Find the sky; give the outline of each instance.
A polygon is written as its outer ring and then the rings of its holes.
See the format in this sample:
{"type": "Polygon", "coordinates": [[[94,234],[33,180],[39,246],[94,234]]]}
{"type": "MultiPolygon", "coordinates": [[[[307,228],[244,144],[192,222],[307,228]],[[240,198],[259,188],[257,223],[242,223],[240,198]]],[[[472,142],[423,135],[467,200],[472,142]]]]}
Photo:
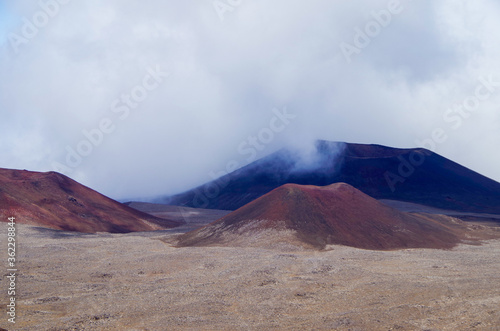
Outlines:
{"type": "Polygon", "coordinates": [[[30,1],[0,1],[0,167],[38,171],[58,171],[115,199],[142,198],[185,191],[286,146],[295,146],[307,150],[314,139],[377,144],[404,148],[425,147],[500,182],[500,12],[500,2],[491,0],[391,1],[367,0],[340,1],[336,0],[252,0],[134,1],[130,0],[86,1],[52,0],[30,1]]]}

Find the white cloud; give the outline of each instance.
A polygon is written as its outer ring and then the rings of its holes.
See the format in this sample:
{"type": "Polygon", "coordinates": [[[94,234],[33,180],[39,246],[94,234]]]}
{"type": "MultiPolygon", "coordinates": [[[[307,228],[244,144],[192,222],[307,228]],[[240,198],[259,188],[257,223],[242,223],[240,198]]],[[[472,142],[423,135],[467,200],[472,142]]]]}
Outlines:
{"type": "MultiPolygon", "coordinates": [[[[86,184],[116,198],[174,193],[211,179],[208,173],[222,171],[229,160],[245,160],[237,151],[239,144],[269,124],[273,108],[286,107],[298,117],[258,155],[262,156],[290,141],[318,138],[345,141],[375,143],[401,147],[414,147],[416,139],[426,139],[435,127],[443,127],[449,135],[448,141],[438,146],[437,152],[500,181],[500,158],[496,152],[500,139],[498,103],[500,90],[490,98],[457,130],[450,129],[441,117],[448,108],[473,93],[479,77],[492,75],[500,82],[498,22],[499,6],[493,1],[400,1],[404,9],[348,64],[339,47],[341,42],[353,43],[356,27],[363,28],[373,17],[371,11],[387,10],[389,1],[284,1],[244,1],[220,20],[210,1],[189,2],[167,1],[92,1],[62,4],[57,14],[26,44],[20,45],[17,56],[5,42],[0,54],[0,135],[1,167],[28,168],[35,170],[51,170],[53,160],[64,163],[67,146],[75,148],[84,137],[81,131],[96,128],[102,118],[111,118],[117,127],[75,170],[74,174],[86,184]],[[110,109],[112,102],[142,82],[148,68],[158,65],[172,74],[122,121],[110,109]]],[[[0,34],[21,33],[22,17],[31,18],[40,8],[37,2],[15,1],[6,8],[12,24],[0,34]]]]}

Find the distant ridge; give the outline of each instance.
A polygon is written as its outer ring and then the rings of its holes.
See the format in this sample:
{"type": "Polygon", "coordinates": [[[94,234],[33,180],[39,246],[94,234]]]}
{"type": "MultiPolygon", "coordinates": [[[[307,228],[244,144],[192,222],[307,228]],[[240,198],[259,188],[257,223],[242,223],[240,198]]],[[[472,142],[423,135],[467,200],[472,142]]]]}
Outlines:
{"type": "Polygon", "coordinates": [[[0,220],[6,222],[8,217],[15,217],[17,223],[23,223],[61,230],[76,231],[89,233],[102,232],[122,233],[140,231],[148,231],[174,227],[182,224],[171,220],[158,218],[136,210],[109,198],[61,174],[54,172],[45,173],[5,169],[0,169],[0,220]]]}
{"type": "Polygon", "coordinates": [[[383,250],[405,248],[450,248],[460,242],[458,220],[453,221],[445,216],[428,216],[420,214],[400,212],[387,206],[345,183],[337,183],[323,187],[286,184],[255,200],[220,219],[202,228],[185,234],[179,237],[179,246],[246,246],[250,244],[265,247],[278,242],[287,243],[320,249],[329,244],[343,245],[366,249],[383,250]],[[262,235],[267,231],[273,233],[268,236],[262,235]]]}
{"type": "Polygon", "coordinates": [[[164,199],[163,202],[173,205],[178,205],[216,209],[234,210],[282,185],[289,183],[322,186],[344,181],[376,199],[386,199],[410,202],[446,209],[459,211],[500,214],[500,183],[479,174],[439,155],[422,148],[412,149],[403,149],[372,145],[317,141],[315,145],[316,152],[312,162],[305,166],[299,153],[289,149],[282,149],[218,179],[186,192],[164,199]],[[404,164],[415,159],[422,163],[416,166],[404,164]]]}

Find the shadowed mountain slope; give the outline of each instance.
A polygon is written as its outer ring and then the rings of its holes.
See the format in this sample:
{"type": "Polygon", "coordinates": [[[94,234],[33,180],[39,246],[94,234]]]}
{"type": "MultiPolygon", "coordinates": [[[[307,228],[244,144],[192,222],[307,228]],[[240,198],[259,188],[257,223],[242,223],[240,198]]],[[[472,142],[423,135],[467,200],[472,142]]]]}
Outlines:
{"type": "Polygon", "coordinates": [[[168,198],[163,201],[175,205],[216,209],[234,210],[282,185],[289,183],[323,186],[344,181],[376,199],[389,199],[417,203],[444,209],[473,212],[500,214],[500,183],[490,179],[426,149],[398,149],[384,146],[316,141],[316,152],[306,158],[291,150],[283,149],[202,186],[168,198]]]}
{"type": "Polygon", "coordinates": [[[109,198],[61,174],[54,172],[45,173],[16,170],[0,169],[0,215],[1,221],[6,222],[8,217],[16,217],[16,222],[41,226],[61,230],[76,231],[89,233],[100,232],[108,232],[119,233],[154,230],[175,227],[182,223],[170,220],[158,218],[136,210],[109,198]]]}
{"type": "Polygon", "coordinates": [[[433,216],[421,214],[401,212],[387,206],[345,183],[338,183],[323,187],[287,184],[278,188],[214,222],[202,228],[185,234],[179,237],[178,246],[205,246],[260,245],[267,246],[267,241],[286,242],[322,249],[328,244],[336,244],[368,249],[377,249],[381,250],[416,247],[427,248],[450,248],[459,242],[460,227],[456,225],[463,222],[443,216],[433,216]],[[269,236],[263,235],[269,231],[274,232],[269,236]]]}

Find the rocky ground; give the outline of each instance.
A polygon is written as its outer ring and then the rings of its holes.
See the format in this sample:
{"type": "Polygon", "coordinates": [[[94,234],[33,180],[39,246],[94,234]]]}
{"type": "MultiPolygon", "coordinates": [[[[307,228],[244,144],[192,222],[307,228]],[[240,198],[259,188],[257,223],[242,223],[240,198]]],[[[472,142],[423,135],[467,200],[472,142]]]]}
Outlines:
{"type": "MultiPolygon", "coordinates": [[[[0,320],[0,327],[15,330],[292,330],[500,330],[500,240],[488,240],[479,245],[460,245],[451,250],[415,249],[392,251],[373,251],[330,245],[326,251],[249,248],[238,247],[176,248],[167,243],[175,233],[159,232],[124,234],[78,234],[18,225],[18,240],[17,323],[12,325],[5,314],[0,320]]],[[[3,247],[1,258],[6,262],[7,225],[0,228],[3,247]]],[[[2,277],[1,304],[7,301],[7,280],[2,277]]]]}

